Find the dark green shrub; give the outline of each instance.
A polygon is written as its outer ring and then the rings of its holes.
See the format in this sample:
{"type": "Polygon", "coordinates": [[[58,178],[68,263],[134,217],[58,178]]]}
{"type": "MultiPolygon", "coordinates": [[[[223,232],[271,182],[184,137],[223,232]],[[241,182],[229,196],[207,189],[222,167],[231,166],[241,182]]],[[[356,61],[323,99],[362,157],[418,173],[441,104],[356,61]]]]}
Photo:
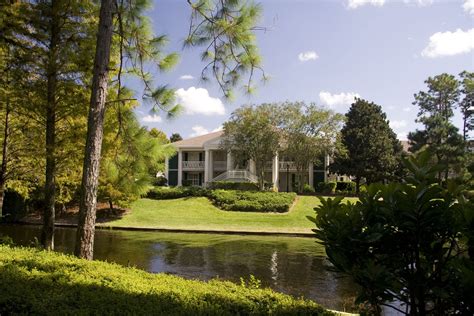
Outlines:
{"type": "Polygon", "coordinates": [[[355,204],[343,202],[343,198],[320,198],[321,204],[316,209],[316,218],[310,218],[315,224],[316,237],[324,245],[329,260],[337,270],[351,276],[359,286],[358,302],[371,304],[378,315],[381,310],[381,306],[399,308],[401,303],[406,306],[411,315],[472,315],[474,311],[474,251],[470,253],[469,244],[474,245],[474,203],[464,197],[463,188],[450,179],[445,185],[438,182],[438,173],[444,171],[442,165],[432,165],[432,152],[425,151],[403,160],[408,173],[403,183],[377,184],[369,184],[355,204]]]}
{"type": "Polygon", "coordinates": [[[209,188],[215,190],[219,189],[228,190],[233,190],[252,191],[257,191],[259,190],[258,185],[254,183],[244,182],[240,182],[220,181],[216,181],[218,182],[213,182],[211,183],[209,188]]]}
{"type": "Polygon", "coordinates": [[[334,194],[335,192],[337,183],[335,182],[318,182],[315,189],[318,193],[330,194],[334,194]]]}
{"type": "Polygon", "coordinates": [[[336,184],[336,192],[340,193],[344,193],[353,194],[356,192],[356,183],[351,181],[338,181],[336,184]]]}
{"type": "Polygon", "coordinates": [[[195,187],[191,186],[192,187],[156,187],[150,190],[147,195],[147,198],[160,200],[163,199],[174,199],[186,197],[199,197],[207,195],[207,190],[203,188],[199,187],[195,187]]]}
{"type": "Polygon", "coordinates": [[[192,280],[186,280],[180,277],[166,274],[153,274],[137,269],[99,261],[88,261],[58,253],[33,249],[0,246],[0,315],[21,314],[43,315],[54,314],[89,315],[270,315],[333,315],[311,300],[299,299],[275,292],[269,289],[260,289],[248,285],[242,286],[230,282],[214,280],[207,282],[192,280]]]}
{"type": "Polygon", "coordinates": [[[257,212],[288,212],[293,202],[296,197],[295,193],[266,192],[221,190],[212,190],[208,195],[215,205],[222,209],[232,211],[257,212]]]}

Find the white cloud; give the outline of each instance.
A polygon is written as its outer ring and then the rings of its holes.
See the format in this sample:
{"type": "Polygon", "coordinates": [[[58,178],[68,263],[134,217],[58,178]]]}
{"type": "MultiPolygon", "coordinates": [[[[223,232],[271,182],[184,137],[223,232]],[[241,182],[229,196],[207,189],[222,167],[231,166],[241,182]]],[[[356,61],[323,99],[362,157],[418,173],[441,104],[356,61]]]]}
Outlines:
{"type": "Polygon", "coordinates": [[[348,0],[348,1],[347,5],[349,9],[355,9],[361,6],[368,5],[376,6],[380,7],[384,5],[385,4],[385,0],[348,0]]]}
{"type": "Polygon", "coordinates": [[[430,36],[429,42],[428,46],[421,52],[422,57],[435,58],[445,56],[452,56],[465,53],[469,53],[470,51],[474,50],[474,28],[466,31],[459,29],[453,32],[448,31],[446,32],[438,32],[430,36]]]}
{"type": "Polygon", "coordinates": [[[220,125],[220,126],[211,131],[212,132],[216,132],[224,130],[223,129],[223,125],[220,125]]]}
{"type": "Polygon", "coordinates": [[[176,90],[175,94],[177,101],[184,109],[186,114],[191,114],[216,115],[225,115],[225,110],[224,106],[222,102],[219,98],[214,98],[209,96],[208,89],[191,87],[186,90],[182,88],[176,90]]]}
{"type": "Polygon", "coordinates": [[[474,15],[474,0],[465,0],[463,7],[464,11],[471,15],[474,15]]]}
{"type": "Polygon", "coordinates": [[[348,106],[352,104],[354,102],[355,98],[360,98],[360,95],[358,93],[350,92],[346,93],[344,92],[337,94],[332,94],[329,92],[325,91],[321,91],[319,94],[319,98],[322,104],[331,108],[339,106],[348,106]]]}
{"type": "Polygon", "coordinates": [[[315,51],[305,51],[307,52],[303,52],[299,54],[298,53],[298,58],[301,62],[305,62],[311,60],[315,60],[320,57],[318,55],[315,51]]]}
{"type": "Polygon", "coordinates": [[[412,108],[408,106],[406,107],[404,107],[403,110],[405,112],[411,112],[412,108]]]}
{"type": "Polygon", "coordinates": [[[407,122],[404,120],[398,120],[400,121],[395,120],[394,121],[390,121],[390,123],[389,124],[392,129],[401,129],[399,128],[405,127],[407,126],[407,122]]]}
{"type": "Polygon", "coordinates": [[[424,7],[432,5],[434,1],[432,0],[404,0],[403,2],[408,5],[414,4],[420,7],[424,7]]]}
{"type": "Polygon", "coordinates": [[[204,128],[205,127],[198,125],[196,125],[191,128],[193,131],[194,132],[190,134],[190,137],[195,137],[207,134],[209,133],[208,129],[204,128]]]}
{"type": "Polygon", "coordinates": [[[406,132],[399,132],[401,133],[397,133],[397,139],[400,140],[408,140],[407,135],[409,134],[406,132]]]}
{"type": "Polygon", "coordinates": [[[187,74],[185,75],[183,75],[178,78],[181,80],[191,80],[195,78],[191,75],[187,74]]]}
{"type": "Polygon", "coordinates": [[[151,123],[158,123],[162,122],[162,118],[159,116],[155,114],[151,115],[149,115],[142,117],[142,121],[144,122],[151,123]]]}

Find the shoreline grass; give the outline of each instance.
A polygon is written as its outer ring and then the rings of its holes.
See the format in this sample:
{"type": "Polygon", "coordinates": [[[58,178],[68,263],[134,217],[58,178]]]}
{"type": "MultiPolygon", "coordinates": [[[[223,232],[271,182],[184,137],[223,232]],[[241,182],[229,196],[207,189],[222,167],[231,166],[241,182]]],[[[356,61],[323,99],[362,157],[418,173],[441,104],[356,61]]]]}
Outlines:
{"type": "MultiPolygon", "coordinates": [[[[103,226],[124,227],[137,227],[163,229],[198,230],[235,231],[287,233],[311,233],[315,225],[305,217],[314,215],[313,208],[319,205],[319,199],[314,196],[298,196],[295,204],[288,213],[265,213],[224,211],[216,207],[206,197],[190,197],[168,200],[141,199],[133,203],[130,210],[121,219],[99,224],[103,226]]],[[[355,202],[356,198],[346,198],[355,202]]]]}

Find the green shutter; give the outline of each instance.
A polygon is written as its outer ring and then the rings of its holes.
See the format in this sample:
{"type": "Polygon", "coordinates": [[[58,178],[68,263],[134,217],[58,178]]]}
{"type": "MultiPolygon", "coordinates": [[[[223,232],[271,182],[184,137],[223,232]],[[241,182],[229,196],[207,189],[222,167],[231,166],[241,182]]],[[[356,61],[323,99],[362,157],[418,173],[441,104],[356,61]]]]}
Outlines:
{"type": "Polygon", "coordinates": [[[169,170],[173,170],[174,168],[174,170],[178,169],[178,156],[177,154],[175,155],[169,159],[169,170]]]}
{"type": "Polygon", "coordinates": [[[178,171],[171,171],[170,169],[169,173],[168,184],[170,186],[177,186],[178,184],[178,171]]]}

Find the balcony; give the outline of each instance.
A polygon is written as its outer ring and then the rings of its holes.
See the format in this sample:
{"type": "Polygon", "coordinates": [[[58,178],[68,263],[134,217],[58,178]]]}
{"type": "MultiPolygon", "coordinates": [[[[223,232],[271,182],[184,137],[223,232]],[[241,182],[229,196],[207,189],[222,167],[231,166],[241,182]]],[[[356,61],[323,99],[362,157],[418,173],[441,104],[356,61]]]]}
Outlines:
{"type": "Polygon", "coordinates": [[[204,170],[205,162],[203,161],[183,161],[182,163],[182,167],[184,171],[185,171],[204,170]]]}
{"type": "MultiPolygon", "coordinates": [[[[287,170],[287,164],[288,166],[288,171],[293,171],[291,172],[297,171],[297,169],[295,163],[290,161],[279,161],[279,172],[286,172],[287,170]]],[[[267,162],[265,168],[267,171],[271,171],[272,169],[272,162],[267,162]]],[[[309,168],[304,168],[307,169],[309,168]]]]}

